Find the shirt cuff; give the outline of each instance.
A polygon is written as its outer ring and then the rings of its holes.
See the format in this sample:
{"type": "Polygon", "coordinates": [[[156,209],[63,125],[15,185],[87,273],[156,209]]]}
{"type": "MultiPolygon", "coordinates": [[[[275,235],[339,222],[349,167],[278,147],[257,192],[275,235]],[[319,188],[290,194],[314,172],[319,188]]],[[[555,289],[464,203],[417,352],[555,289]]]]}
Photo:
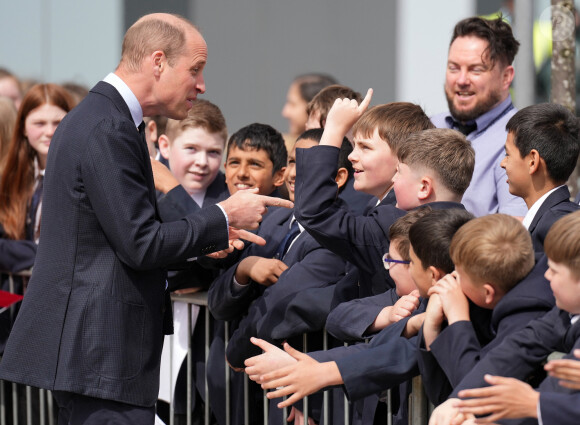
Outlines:
{"type": "Polygon", "coordinates": [[[226,230],[229,236],[229,220],[227,215],[223,207],[218,203],[218,204],[216,204],[220,209],[224,215],[224,216],[226,220],[226,230]]]}
{"type": "Polygon", "coordinates": [[[236,294],[240,293],[241,292],[246,288],[248,287],[248,285],[244,285],[239,283],[234,276],[232,280],[232,285],[233,293],[236,294]]]}

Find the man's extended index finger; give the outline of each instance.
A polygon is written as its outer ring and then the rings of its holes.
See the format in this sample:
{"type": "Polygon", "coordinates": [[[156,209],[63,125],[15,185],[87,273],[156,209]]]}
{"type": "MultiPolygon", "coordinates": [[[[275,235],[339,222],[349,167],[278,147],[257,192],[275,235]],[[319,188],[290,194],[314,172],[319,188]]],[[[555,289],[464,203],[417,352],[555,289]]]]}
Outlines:
{"type": "Polygon", "coordinates": [[[237,233],[238,238],[257,244],[262,246],[266,244],[266,241],[261,237],[251,232],[247,231],[243,229],[239,229],[238,228],[237,233]]]}
{"type": "Polygon", "coordinates": [[[294,207],[294,203],[288,200],[287,200],[280,198],[262,195],[258,195],[263,198],[264,205],[269,206],[276,206],[288,208],[292,208],[294,207]]]}

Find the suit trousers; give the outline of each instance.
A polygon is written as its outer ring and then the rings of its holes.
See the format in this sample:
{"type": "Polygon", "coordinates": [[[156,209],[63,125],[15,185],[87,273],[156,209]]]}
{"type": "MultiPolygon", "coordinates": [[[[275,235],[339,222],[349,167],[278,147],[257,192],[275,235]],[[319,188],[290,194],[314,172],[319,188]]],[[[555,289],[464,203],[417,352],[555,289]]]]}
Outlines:
{"type": "Polygon", "coordinates": [[[145,425],[153,425],[155,421],[155,407],[142,407],[119,402],[91,397],[69,392],[61,391],[52,391],[59,408],[58,425],[132,425],[136,424],[145,425]]]}

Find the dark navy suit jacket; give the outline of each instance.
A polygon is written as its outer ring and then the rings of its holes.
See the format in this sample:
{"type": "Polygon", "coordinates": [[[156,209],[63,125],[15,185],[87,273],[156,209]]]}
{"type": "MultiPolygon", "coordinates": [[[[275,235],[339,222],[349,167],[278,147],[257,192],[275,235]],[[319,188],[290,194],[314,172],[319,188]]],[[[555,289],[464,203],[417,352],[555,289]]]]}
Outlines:
{"type": "Polygon", "coordinates": [[[539,209],[531,223],[528,229],[532,236],[532,240],[535,252],[543,252],[543,244],[546,236],[549,230],[555,221],[571,212],[577,211],[580,207],[580,205],[570,201],[570,193],[567,186],[562,186],[548,196],[539,209]]]}
{"type": "Polygon", "coordinates": [[[492,340],[486,343],[481,336],[486,330],[481,331],[482,324],[477,321],[465,321],[457,322],[445,328],[431,345],[431,351],[425,350],[423,340],[419,352],[419,367],[427,394],[434,404],[438,404],[444,401],[451,391],[488,352],[502,342],[504,338],[524,328],[530,321],[542,316],[554,307],[554,298],[549,283],[544,276],[547,266],[547,260],[545,256],[541,256],[532,271],[518,284],[503,296],[491,313],[491,320],[490,324],[492,340]],[[445,375],[435,373],[440,367],[445,375]],[[451,387],[444,386],[446,378],[449,382],[451,387]]]}
{"type": "Polygon", "coordinates": [[[127,105],[116,89],[108,83],[99,82],[85,99],[63,119],[55,133],[48,156],[43,195],[43,222],[33,274],[0,365],[0,375],[2,379],[53,390],[67,391],[142,406],[153,406],[157,400],[161,351],[165,332],[172,332],[171,314],[165,289],[166,265],[226,248],[229,241],[225,215],[216,205],[174,222],[161,223],[157,215],[155,190],[149,155],[143,136],[139,134],[127,105]]]}

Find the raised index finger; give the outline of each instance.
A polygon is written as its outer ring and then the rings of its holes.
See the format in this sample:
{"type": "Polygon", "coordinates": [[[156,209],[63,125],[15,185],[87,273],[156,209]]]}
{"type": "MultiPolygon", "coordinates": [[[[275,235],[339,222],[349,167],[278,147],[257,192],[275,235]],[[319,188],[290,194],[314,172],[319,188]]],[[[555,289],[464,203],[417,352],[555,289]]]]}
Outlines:
{"type": "Polygon", "coordinates": [[[359,111],[360,109],[361,113],[365,111],[368,107],[371,101],[373,93],[373,89],[371,88],[369,88],[365,97],[362,101],[359,106],[359,111]]]}

